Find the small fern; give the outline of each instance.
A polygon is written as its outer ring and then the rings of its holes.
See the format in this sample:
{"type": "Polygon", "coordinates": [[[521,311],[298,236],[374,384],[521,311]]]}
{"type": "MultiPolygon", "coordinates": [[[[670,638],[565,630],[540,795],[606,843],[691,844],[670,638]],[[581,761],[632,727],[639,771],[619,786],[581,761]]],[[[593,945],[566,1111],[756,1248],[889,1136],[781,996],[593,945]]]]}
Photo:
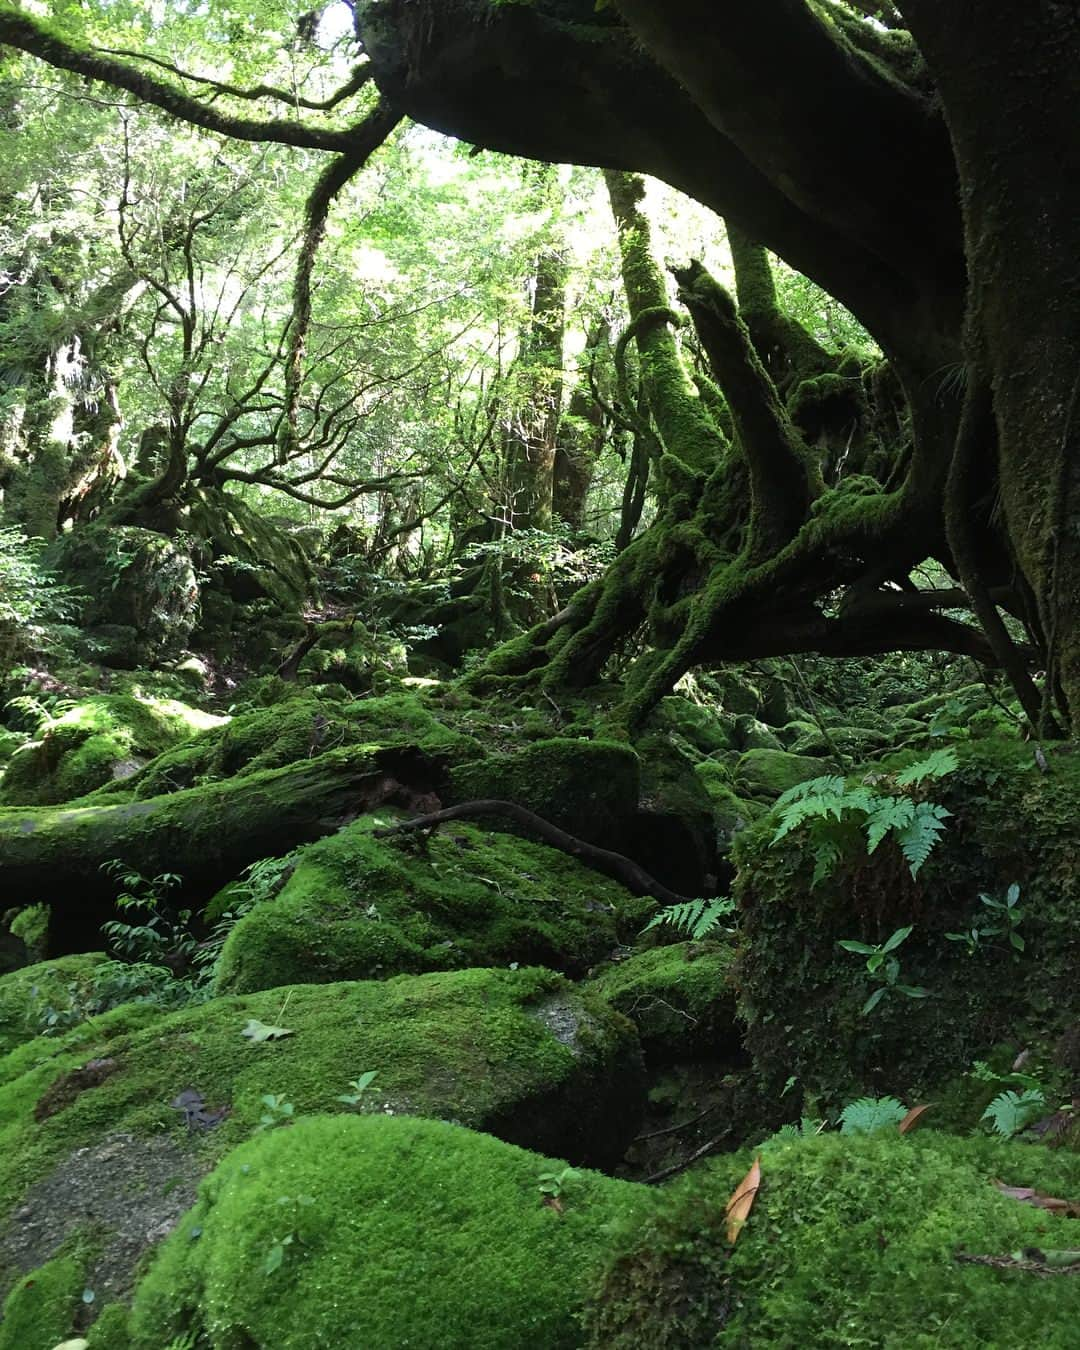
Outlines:
{"type": "Polygon", "coordinates": [[[1004,1091],[995,1098],[984,1111],[982,1119],[990,1121],[995,1132],[1006,1138],[1011,1138],[1039,1118],[1046,1106],[1046,1099],[1039,1089],[1026,1089],[1021,1093],[1011,1090],[1004,1091]]]}
{"type": "Polygon", "coordinates": [[[907,1108],[896,1098],[887,1096],[882,1098],[862,1098],[847,1104],[840,1115],[840,1134],[849,1136],[870,1135],[888,1130],[895,1130],[908,1114],[907,1108]]]}
{"type": "Polygon", "coordinates": [[[935,751],[926,758],[910,766],[896,774],[895,779],[896,784],[901,787],[919,784],[927,779],[939,779],[955,771],[959,762],[955,752],[950,746],[935,751]]]}
{"type": "Polygon", "coordinates": [[[735,909],[734,901],[723,897],[712,900],[698,899],[668,906],[658,912],[643,928],[643,933],[663,925],[670,927],[694,940],[700,940],[713,934],[721,925],[721,920],[731,914],[735,909]]]}
{"type": "Polygon", "coordinates": [[[915,800],[912,796],[876,790],[876,782],[892,782],[896,788],[907,788],[952,772],[958,763],[954,750],[944,748],[897,774],[893,779],[850,786],[839,776],[826,776],[801,783],[781,795],[776,804],[781,819],[772,839],[774,845],[804,824],[809,829],[809,843],[815,860],[812,887],[831,874],[842,858],[857,849],[861,837],[868,855],[874,853],[887,836],[894,838],[914,878],[937,842],[950,813],[943,805],[915,800]]]}

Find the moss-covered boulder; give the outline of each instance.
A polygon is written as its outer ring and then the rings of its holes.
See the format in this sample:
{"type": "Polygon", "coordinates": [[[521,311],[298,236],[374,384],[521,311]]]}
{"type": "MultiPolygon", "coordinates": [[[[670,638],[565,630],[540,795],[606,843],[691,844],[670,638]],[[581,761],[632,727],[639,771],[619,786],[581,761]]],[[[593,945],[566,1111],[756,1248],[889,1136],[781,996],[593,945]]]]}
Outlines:
{"type": "Polygon", "coordinates": [[[476,970],[379,982],[300,987],[214,1001],[170,1015],[153,1009],[118,1009],[63,1037],[26,1044],[0,1063],[0,1141],[3,1147],[0,1216],[20,1213],[18,1224],[0,1223],[0,1294],[17,1274],[50,1259],[91,1223],[98,1243],[94,1279],[99,1295],[121,1296],[153,1233],[168,1229],[191,1198],[193,1184],[228,1148],[258,1132],[318,1113],[439,1117],[571,1159],[610,1166],[622,1156],[643,1115],[644,1084],[638,1040],[631,1023],[548,970],[476,970]],[[172,1175],[181,1196],[159,1188],[172,1175]]]}
{"type": "Polygon", "coordinates": [[[587,986],[636,1025],[648,1061],[654,1064],[697,1058],[727,1061],[737,1055],[742,1041],[736,1020],[735,993],[730,979],[733,956],[730,946],[720,941],[681,942],[635,953],[600,972],[587,986]]]}
{"type": "Polygon", "coordinates": [[[661,701],[647,723],[648,728],[657,730],[667,737],[677,737],[685,745],[705,756],[735,748],[732,721],[713,708],[677,695],[670,695],[661,701]]]}
{"type": "Polygon", "coordinates": [[[829,770],[820,759],[795,754],[779,749],[750,749],[740,757],[735,768],[735,785],[743,794],[761,797],[774,798],[803,781],[821,776],[829,770]]]}
{"type": "Polygon", "coordinates": [[[286,685],[284,695],[270,706],[252,708],[236,715],[230,721],[163,754],[122,787],[139,800],[220,779],[252,774],[296,763],[333,749],[362,747],[426,758],[431,765],[432,787],[438,783],[438,766],[481,755],[479,743],[443,722],[416,694],[402,693],[348,703],[286,685]]]}
{"type": "Polygon", "coordinates": [[[725,762],[709,759],[696,766],[695,773],[707,793],[711,808],[718,855],[727,858],[737,834],[760,816],[767,808],[762,803],[740,795],[733,790],[734,767],[725,762]]]}
{"type": "Polygon", "coordinates": [[[512,753],[492,756],[460,766],[451,775],[450,800],[461,801],[490,798],[514,801],[585,840],[608,843],[620,837],[638,805],[639,787],[639,759],[629,747],[619,743],[556,737],[537,741],[512,753]]]}
{"type": "Polygon", "coordinates": [[[591,1173],[565,1176],[550,1204],[539,1188],[544,1173],[562,1174],[563,1164],[443,1123],[386,1119],[339,1118],[309,1120],[236,1149],[203,1186],[198,1203],[165,1247],[137,1292],[132,1319],[131,1350],[158,1350],[183,1329],[198,1328],[209,1350],[226,1350],[241,1343],[284,1350],[308,1350],[312,1345],[439,1346],[450,1350],[569,1349],[580,1344],[579,1310],[609,1244],[612,1223],[641,1221],[656,1201],[647,1189],[591,1173]]]}
{"type": "Polygon", "coordinates": [[[227,720],[174,700],[136,692],[88,696],[42,722],[34,739],[23,745],[9,760],[0,788],[0,805],[48,805],[77,799],[111,782],[126,782],[151,760],[199,732],[222,724],[227,720]]]}
{"type": "Polygon", "coordinates": [[[849,780],[852,788],[871,786],[878,796],[941,805],[948,811],[939,840],[915,877],[891,833],[869,854],[865,826],[832,817],[834,855],[818,851],[811,822],[774,841],[778,821],[772,814],[737,837],[739,925],[747,953],[739,975],[741,1009],[748,1023],[747,1044],[760,1071],[778,1092],[788,1077],[838,1103],[869,1088],[904,1093],[933,1091],[1005,1040],[1027,1045],[1061,1031],[1076,1006],[1076,953],[1080,948],[1080,882],[1075,863],[1080,840],[1075,804],[1080,796],[1080,759],[1067,747],[1046,753],[1043,773],[1029,745],[998,741],[957,745],[959,767],[948,776],[903,789],[881,764],[849,780]],[[869,1011],[863,1007],[882,983],[866,970],[866,957],[840,947],[845,940],[874,946],[909,926],[912,931],[891,956],[899,965],[896,982],[928,994],[912,998],[893,988],[869,1011]],[[1009,941],[1000,907],[1011,884],[1019,885],[1017,945],[1009,941]],[[956,937],[973,929],[987,929],[968,942],[956,937]],[[819,857],[825,858],[824,877],[813,880],[819,857]]]}
{"type": "Polygon", "coordinates": [[[146,663],[183,648],[198,619],[200,589],[191,555],[179,540],[142,527],[96,524],[85,525],[61,537],[52,547],[52,560],[61,578],[76,588],[85,601],[81,620],[87,629],[126,630],[134,632],[136,643],[130,657],[146,663]]]}
{"type": "Polygon", "coordinates": [[[959,1139],[930,1132],[901,1137],[892,1133],[867,1137],[822,1136],[772,1143],[761,1152],[762,1189],[733,1249],[725,1243],[725,1205],[751,1163],[747,1152],[713,1162],[667,1189],[656,1214],[625,1233],[624,1241],[588,1317],[587,1345],[605,1350],[637,1350],[644,1346],[931,1346],[962,1350],[981,1345],[1017,1350],[1034,1345],[1071,1350],[1080,1320],[1080,1281],[1074,1276],[1039,1278],[1038,1258],[1025,1270],[1023,1252],[1074,1248],[1075,1220],[1052,1216],[1001,1193],[994,1179],[1056,1195],[1080,1194],[1080,1157],[988,1139],[959,1139]]]}
{"type": "Polygon", "coordinates": [[[0,1057],[24,1042],[32,1039],[48,1027],[51,1011],[66,1008],[71,1003],[73,990],[89,987],[92,982],[92,973],[108,959],[101,952],[68,956],[23,967],[0,976],[0,1057]]]}
{"type": "Polygon", "coordinates": [[[223,949],[217,984],[218,992],[243,992],[292,983],[381,978],[400,973],[456,969],[477,965],[540,964],[578,975],[607,955],[620,936],[620,922],[632,928],[654,909],[652,902],[634,899],[621,886],[586,868],[567,855],[531,841],[457,822],[426,839],[407,835],[380,838],[375,831],[394,822],[384,817],[366,817],[304,851],[288,883],[276,898],[259,905],[236,924],[223,949]]]}

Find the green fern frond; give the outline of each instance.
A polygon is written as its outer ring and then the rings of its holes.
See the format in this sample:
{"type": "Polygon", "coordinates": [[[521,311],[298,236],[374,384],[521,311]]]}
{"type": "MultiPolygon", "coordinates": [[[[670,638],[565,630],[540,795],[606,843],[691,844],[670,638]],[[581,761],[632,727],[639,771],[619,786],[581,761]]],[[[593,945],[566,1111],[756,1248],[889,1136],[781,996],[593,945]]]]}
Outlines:
{"type": "Polygon", "coordinates": [[[776,801],[776,806],[781,809],[795,802],[800,801],[809,796],[821,796],[825,797],[842,796],[845,789],[845,780],[842,776],[831,775],[803,781],[782,793],[776,801]]]}
{"type": "Polygon", "coordinates": [[[908,864],[911,875],[915,877],[935,846],[944,828],[943,822],[953,814],[946,808],[936,803],[923,802],[915,804],[912,818],[909,824],[896,832],[897,841],[908,864]]]}
{"type": "Polygon", "coordinates": [[[1043,1093],[1036,1089],[1026,1089],[1021,1095],[1012,1090],[1004,1091],[992,1101],[983,1113],[982,1119],[990,1119],[995,1132],[1009,1139],[1037,1119],[1045,1109],[1046,1103],[1043,1093]]]}
{"type": "Polygon", "coordinates": [[[698,899],[671,905],[659,911],[643,928],[643,932],[665,925],[685,934],[693,940],[700,940],[708,936],[721,926],[721,920],[731,914],[735,908],[734,901],[721,897],[713,900],[698,899]]]}
{"type": "Polygon", "coordinates": [[[907,786],[920,783],[927,779],[938,779],[946,776],[956,770],[959,762],[955,750],[949,747],[936,750],[925,759],[909,766],[897,774],[895,779],[897,786],[907,786]]]}
{"type": "Polygon", "coordinates": [[[867,852],[871,854],[877,849],[886,834],[893,830],[901,832],[913,822],[916,810],[915,803],[908,798],[878,797],[866,820],[867,836],[867,852]]]}
{"type": "Polygon", "coordinates": [[[843,1136],[870,1135],[890,1129],[896,1129],[908,1114],[907,1108],[896,1098],[887,1096],[882,1098],[862,1098],[848,1104],[843,1110],[840,1117],[840,1131],[843,1136]]]}

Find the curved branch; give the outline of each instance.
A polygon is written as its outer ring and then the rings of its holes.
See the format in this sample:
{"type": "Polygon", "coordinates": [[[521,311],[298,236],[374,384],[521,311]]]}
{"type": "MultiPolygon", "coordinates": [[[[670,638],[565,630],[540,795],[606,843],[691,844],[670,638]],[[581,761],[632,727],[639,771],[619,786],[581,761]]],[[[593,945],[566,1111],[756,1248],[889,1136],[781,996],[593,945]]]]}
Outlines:
{"type": "Polygon", "coordinates": [[[492,815],[507,817],[552,846],[576,858],[587,866],[618,881],[635,895],[652,897],[666,904],[685,903],[688,898],[670,890],[632,860],[618,853],[586,843],[511,800],[483,799],[459,804],[392,826],[373,830],[377,838],[430,829],[442,823],[458,819],[492,815]]]}
{"type": "Polygon", "coordinates": [[[375,108],[355,130],[355,136],[348,149],[325,168],[312,189],[305,207],[305,231],[294,280],[293,311],[290,323],[290,337],[285,366],[285,412],[277,454],[278,464],[287,463],[299,450],[298,416],[306,341],[311,318],[311,280],[318,249],[325,235],[330,206],[337,195],[365,164],[372,153],[383,144],[403,117],[387,100],[381,98],[375,108]]]}
{"type": "Polygon", "coordinates": [[[131,93],[142,102],[159,108],[180,119],[207,130],[248,142],[273,142],[301,148],[348,152],[353,144],[354,129],[337,131],[305,127],[297,123],[281,120],[258,121],[224,114],[160,80],[90,49],[81,49],[68,42],[45,25],[21,13],[0,13],[0,42],[24,51],[48,64],[131,93]]]}
{"type": "Polygon", "coordinates": [[[170,62],[151,54],[128,49],[104,48],[97,49],[106,54],[146,61],[190,83],[201,84],[214,90],[216,94],[223,94],[239,99],[252,101],[267,98],[312,111],[329,111],[363,88],[372,78],[370,67],[365,63],[358,66],[348,80],[325,100],[308,100],[288,90],[265,84],[244,88],[188,72],[170,62]]]}

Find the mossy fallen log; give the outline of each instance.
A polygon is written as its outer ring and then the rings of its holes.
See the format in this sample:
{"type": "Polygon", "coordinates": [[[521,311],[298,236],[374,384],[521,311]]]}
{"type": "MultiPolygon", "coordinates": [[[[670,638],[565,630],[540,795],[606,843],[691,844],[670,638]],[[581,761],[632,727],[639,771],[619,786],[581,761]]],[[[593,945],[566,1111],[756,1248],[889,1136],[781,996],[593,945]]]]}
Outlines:
{"type": "Polygon", "coordinates": [[[427,756],[404,749],[371,753],[370,749],[337,750],[287,766],[138,801],[0,810],[0,904],[5,908],[46,902],[54,912],[49,955],[85,949],[111,911],[116,883],[101,867],[114,858],[149,878],[169,870],[182,876],[184,900],[197,906],[257,858],[281,854],[336,829],[344,819],[385,802],[413,803],[413,789],[427,787],[436,770],[427,756]]]}

